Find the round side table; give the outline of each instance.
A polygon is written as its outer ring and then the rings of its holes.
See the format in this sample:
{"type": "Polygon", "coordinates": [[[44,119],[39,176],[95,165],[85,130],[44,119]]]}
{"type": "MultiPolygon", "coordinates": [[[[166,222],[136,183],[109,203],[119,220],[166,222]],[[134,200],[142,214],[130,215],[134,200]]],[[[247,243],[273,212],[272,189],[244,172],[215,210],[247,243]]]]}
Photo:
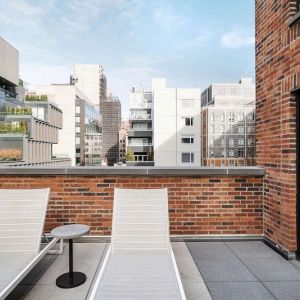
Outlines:
{"type": "Polygon", "coordinates": [[[86,225],[78,224],[73,224],[69,225],[61,226],[56,228],[51,231],[51,236],[62,239],[69,239],[69,272],[61,275],[56,279],[56,286],[63,288],[71,288],[76,287],[82,284],[86,281],[86,275],[81,272],[73,272],[73,239],[84,235],[88,233],[90,229],[90,227],[86,225]]]}

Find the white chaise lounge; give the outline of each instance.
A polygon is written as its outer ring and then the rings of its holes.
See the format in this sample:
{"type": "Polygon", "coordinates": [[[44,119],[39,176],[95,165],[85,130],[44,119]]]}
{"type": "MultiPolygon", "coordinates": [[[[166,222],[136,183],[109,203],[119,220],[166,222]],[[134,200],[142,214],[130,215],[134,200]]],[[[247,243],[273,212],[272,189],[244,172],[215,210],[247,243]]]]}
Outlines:
{"type": "Polygon", "coordinates": [[[114,200],[112,234],[112,239],[111,244],[105,257],[99,273],[95,281],[89,296],[89,300],[94,300],[99,299],[104,300],[108,299],[113,300],[119,299],[126,300],[132,300],[137,299],[142,300],[173,300],[177,299],[184,300],[186,299],[173,253],[169,237],[168,198],[167,189],[115,189],[114,200]]]}
{"type": "Polygon", "coordinates": [[[49,197],[50,189],[0,189],[0,300],[4,299],[42,258],[57,241],[57,239],[53,239],[40,253],[40,247],[46,213],[49,197]]]}

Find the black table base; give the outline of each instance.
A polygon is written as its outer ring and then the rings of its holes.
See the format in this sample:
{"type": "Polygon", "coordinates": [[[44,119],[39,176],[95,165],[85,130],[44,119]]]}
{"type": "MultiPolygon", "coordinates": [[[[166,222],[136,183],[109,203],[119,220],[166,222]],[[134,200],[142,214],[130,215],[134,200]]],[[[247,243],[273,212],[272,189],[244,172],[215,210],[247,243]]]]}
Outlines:
{"type": "Polygon", "coordinates": [[[84,273],[78,272],[73,272],[73,240],[69,238],[69,272],[61,275],[56,279],[56,285],[61,288],[71,288],[76,287],[82,284],[86,281],[86,276],[84,273]]]}
{"type": "Polygon", "coordinates": [[[73,272],[71,278],[69,273],[66,273],[59,276],[56,280],[56,285],[61,288],[71,288],[76,287],[82,284],[86,281],[86,275],[80,272],[73,272]]]}

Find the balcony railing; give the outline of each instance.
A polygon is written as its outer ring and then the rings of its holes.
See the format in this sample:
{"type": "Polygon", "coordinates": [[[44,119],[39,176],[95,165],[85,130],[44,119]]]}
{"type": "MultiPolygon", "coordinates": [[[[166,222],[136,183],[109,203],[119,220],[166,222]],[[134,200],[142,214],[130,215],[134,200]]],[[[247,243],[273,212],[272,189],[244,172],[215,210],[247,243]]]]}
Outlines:
{"type": "Polygon", "coordinates": [[[21,122],[7,123],[0,123],[0,134],[27,134],[28,132],[28,126],[27,122],[19,121],[21,122]]]}
{"type": "Polygon", "coordinates": [[[130,115],[130,120],[151,120],[151,116],[150,114],[146,115],[136,115],[132,114],[134,115],[130,115]]]}

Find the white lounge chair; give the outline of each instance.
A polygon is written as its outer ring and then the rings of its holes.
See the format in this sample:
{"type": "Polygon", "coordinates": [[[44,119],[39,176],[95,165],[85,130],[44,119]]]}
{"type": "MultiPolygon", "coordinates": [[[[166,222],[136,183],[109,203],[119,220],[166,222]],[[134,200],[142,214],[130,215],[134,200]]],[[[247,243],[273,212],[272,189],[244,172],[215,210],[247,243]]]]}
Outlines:
{"type": "Polygon", "coordinates": [[[0,300],[4,299],[42,258],[57,241],[57,239],[53,239],[40,253],[40,247],[46,213],[49,197],[50,189],[0,189],[0,300]]]}
{"type": "Polygon", "coordinates": [[[141,299],[146,300],[173,300],[177,299],[184,300],[186,299],[173,253],[169,237],[168,198],[167,189],[115,189],[114,198],[112,233],[112,241],[89,296],[89,300],[106,299],[114,300],[118,299],[127,300],[141,299]]]}

